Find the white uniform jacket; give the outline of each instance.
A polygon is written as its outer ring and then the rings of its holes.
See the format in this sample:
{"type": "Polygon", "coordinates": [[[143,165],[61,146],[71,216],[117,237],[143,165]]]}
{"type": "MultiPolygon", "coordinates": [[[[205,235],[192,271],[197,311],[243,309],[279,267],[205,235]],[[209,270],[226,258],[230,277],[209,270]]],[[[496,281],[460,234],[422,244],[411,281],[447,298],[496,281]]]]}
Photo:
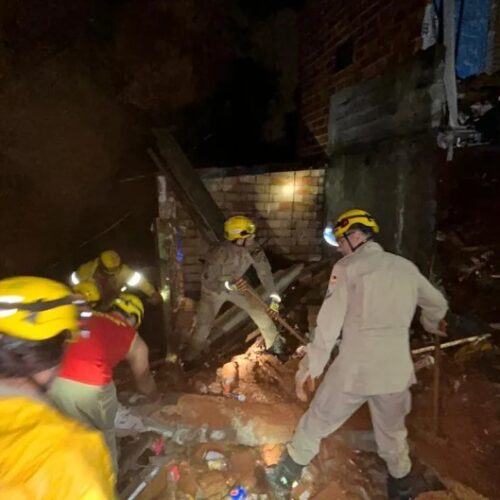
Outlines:
{"type": "Polygon", "coordinates": [[[369,241],[353,253],[341,259],[334,265],[327,293],[319,313],[313,340],[308,346],[305,362],[310,375],[314,377],[321,375],[330,357],[332,349],[342,330],[342,338],[339,354],[330,368],[336,381],[343,385],[343,391],[361,395],[389,394],[406,390],[415,380],[409,342],[409,327],[417,306],[421,307],[421,323],[428,332],[436,332],[440,320],[444,318],[448,306],[445,298],[419,271],[417,267],[407,259],[384,251],[380,245],[369,241]]]}

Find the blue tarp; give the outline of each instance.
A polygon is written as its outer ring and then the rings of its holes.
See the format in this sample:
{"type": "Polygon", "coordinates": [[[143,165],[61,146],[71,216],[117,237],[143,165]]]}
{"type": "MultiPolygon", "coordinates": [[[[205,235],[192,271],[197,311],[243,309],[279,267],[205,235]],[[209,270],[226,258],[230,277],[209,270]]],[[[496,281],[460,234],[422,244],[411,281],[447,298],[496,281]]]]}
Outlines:
{"type": "MultiPolygon", "coordinates": [[[[455,0],[455,18],[457,34],[456,39],[458,44],[456,48],[456,72],[458,77],[462,79],[482,73],[486,70],[488,53],[488,39],[489,25],[491,14],[491,0],[455,0]]],[[[435,8],[442,13],[442,0],[434,0],[435,8]]]]}
{"type": "Polygon", "coordinates": [[[459,78],[464,78],[484,72],[486,70],[488,51],[488,37],[491,8],[491,0],[456,0],[456,14],[457,38],[458,43],[456,57],[456,73],[459,78]]]}

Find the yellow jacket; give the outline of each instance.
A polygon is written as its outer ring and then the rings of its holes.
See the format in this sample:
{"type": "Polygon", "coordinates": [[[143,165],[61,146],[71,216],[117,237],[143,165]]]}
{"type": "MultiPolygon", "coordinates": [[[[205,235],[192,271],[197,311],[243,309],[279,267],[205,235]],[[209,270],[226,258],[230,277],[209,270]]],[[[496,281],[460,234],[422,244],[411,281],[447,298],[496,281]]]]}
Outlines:
{"type": "MultiPolygon", "coordinates": [[[[112,287],[118,295],[122,287],[126,286],[128,281],[133,277],[135,271],[123,263],[118,272],[114,275],[105,278],[110,280],[111,289],[112,287]]],[[[95,275],[99,265],[99,258],[98,258],[83,264],[77,269],[76,273],[80,281],[95,281],[95,275]]],[[[140,281],[135,285],[129,288],[136,288],[143,292],[146,296],[150,297],[155,291],[154,286],[141,275],[140,281]]]]}
{"type": "Polygon", "coordinates": [[[100,433],[86,429],[78,423],[64,417],[46,403],[21,395],[0,396],[0,498],[16,500],[103,500],[114,499],[114,475],[109,454],[100,433]]]}

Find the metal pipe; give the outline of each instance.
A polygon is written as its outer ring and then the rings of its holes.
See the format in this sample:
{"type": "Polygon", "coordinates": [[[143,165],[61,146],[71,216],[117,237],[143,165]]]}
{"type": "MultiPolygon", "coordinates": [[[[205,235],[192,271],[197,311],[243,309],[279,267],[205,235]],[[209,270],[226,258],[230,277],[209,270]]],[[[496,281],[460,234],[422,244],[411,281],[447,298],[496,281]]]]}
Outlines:
{"type": "MultiPolygon", "coordinates": [[[[490,334],[486,334],[482,335],[469,337],[447,342],[440,345],[440,349],[444,349],[452,347],[486,339],[492,336],[490,334]]],[[[432,352],[436,349],[436,345],[431,345],[433,346],[428,346],[412,350],[411,352],[413,355],[424,354],[422,353],[432,352]]]]}

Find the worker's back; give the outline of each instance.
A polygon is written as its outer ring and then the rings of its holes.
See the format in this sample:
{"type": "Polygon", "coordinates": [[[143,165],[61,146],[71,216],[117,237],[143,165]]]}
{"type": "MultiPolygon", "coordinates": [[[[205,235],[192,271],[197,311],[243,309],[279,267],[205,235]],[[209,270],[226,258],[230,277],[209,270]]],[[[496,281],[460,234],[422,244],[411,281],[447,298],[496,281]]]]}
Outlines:
{"type": "Polygon", "coordinates": [[[418,280],[420,273],[414,264],[408,260],[396,255],[383,251],[380,246],[375,243],[368,243],[356,252],[343,259],[341,265],[345,265],[349,287],[348,309],[344,323],[344,330],[370,330],[374,336],[377,330],[408,329],[414,314],[418,297],[418,280]]]}
{"type": "Polygon", "coordinates": [[[114,491],[114,480],[109,453],[100,433],[88,430],[75,421],[65,418],[45,402],[35,400],[23,395],[7,394],[0,388],[0,498],[11,499],[48,500],[65,500],[70,499],[103,500],[115,498],[114,491]]]}
{"type": "Polygon", "coordinates": [[[112,381],[112,370],[119,362],[125,359],[129,352],[136,335],[136,331],[122,319],[112,314],[95,312],[85,325],[89,332],[88,337],[81,337],[77,342],[70,344],[66,350],[59,372],[59,377],[90,385],[104,386],[112,381]]]}
{"type": "MultiPolygon", "coordinates": [[[[347,280],[347,309],[343,325],[339,356],[334,364],[334,371],[338,371],[345,381],[344,390],[366,395],[396,392],[403,390],[414,380],[414,374],[409,342],[409,328],[417,306],[429,303],[436,304],[439,315],[446,311],[446,301],[442,296],[420,273],[415,265],[406,259],[384,251],[377,243],[368,242],[355,252],[340,260],[336,266],[342,267],[347,280]]],[[[430,314],[430,308],[423,313],[430,314]]]]}

